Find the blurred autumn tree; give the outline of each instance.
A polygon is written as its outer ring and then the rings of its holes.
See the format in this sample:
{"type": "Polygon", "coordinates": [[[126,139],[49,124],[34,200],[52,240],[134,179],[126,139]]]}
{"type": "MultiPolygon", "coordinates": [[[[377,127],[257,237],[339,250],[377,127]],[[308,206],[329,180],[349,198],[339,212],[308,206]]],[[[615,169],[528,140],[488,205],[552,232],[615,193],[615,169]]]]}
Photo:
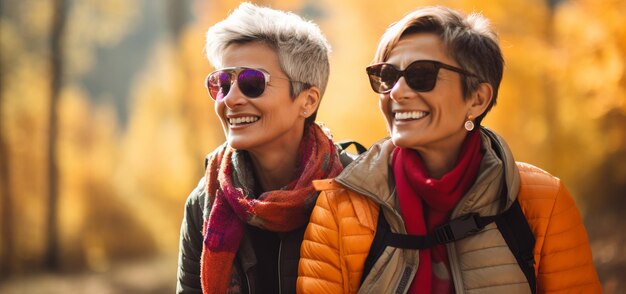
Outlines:
{"type": "MultiPolygon", "coordinates": [[[[201,155],[197,156],[197,167],[189,165],[190,149],[207,149],[212,139],[209,131],[192,139],[192,130],[207,130],[205,114],[199,115],[201,107],[196,106],[206,101],[201,87],[188,87],[185,83],[201,85],[202,81],[188,81],[181,73],[202,66],[202,37],[194,41],[192,54],[186,31],[190,17],[168,15],[165,2],[139,1],[67,1],[66,30],[58,37],[64,45],[60,54],[51,51],[52,3],[41,1],[2,1],[2,101],[1,113],[2,215],[2,246],[0,253],[4,273],[19,273],[36,270],[43,265],[44,254],[54,248],[46,238],[48,232],[59,241],[58,250],[51,251],[61,256],[61,268],[68,269],[85,266],[96,271],[107,270],[112,258],[149,255],[155,252],[175,252],[178,228],[182,214],[181,200],[202,172],[201,155]],[[131,35],[146,22],[138,12],[144,9],[171,20],[147,46],[151,46],[137,58],[143,60],[138,74],[125,82],[130,90],[121,97],[111,97],[115,87],[99,92],[89,85],[90,79],[100,80],[100,84],[113,85],[110,81],[124,75],[124,56],[115,56],[106,62],[99,61],[109,48],[124,47],[143,36],[131,35]],[[56,233],[50,231],[46,215],[54,214],[47,196],[53,182],[48,180],[47,162],[52,162],[51,156],[57,157],[59,174],[59,202],[56,220],[61,225],[56,233]],[[50,113],[50,83],[54,77],[61,81],[57,108],[50,113]],[[53,74],[49,56],[63,56],[63,72],[53,74]],[[130,108],[132,113],[126,125],[119,115],[118,100],[122,100],[122,110],[130,108]],[[54,138],[49,121],[55,113],[58,119],[58,136],[54,138]],[[49,138],[59,147],[49,157],[46,152],[49,138]],[[195,127],[197,121],[205,127],[195,127]],[[134,106],[124,100],[127,96],[134,106]],[[188,64],[181,69],[178,64],[188,64]]],[[[190,11],[188,2],[181,10],[190,11]]]]}
{"type": "MultiPolygon", "coordinates": [[[[203,54],[205,30],[226,16],[240,1],[176,0],[66,0],[68,8],[64,35],[62,84],[59,93],[57,151],[59,178],[58,210],[60,267],[65,269],[82,268],[105,272],[116,259],[165,253],[176,254],[179,228],[185,197],[203,173],[202,157],[223,141],[222,131],[203,86],[204,76],[212,70],[203,54]]],[[[618,214],[626,205],[626,2],[617,0],[523,1],[497,0],[386,1],[270,0],[256,2],[301,14],[319,24],[333,46],[330,81],[318,117],[330,127],[336,140],[355,139],[368,146],[386,135],[384,120],[379,113],[377,96],[370,89],[363,69],[372,59],[378,40],[388,25],[418,6],[441,4],[468,12],[479,11],[492,21],[499,34],[507,65],[497,105],[483,123],[504,135],[518,160],[530,162],[562,178],[582,209],[590,235],[595,259],[606,290],[618,289],[626,269],[626,235],[609,233],[623,224],[618,214]]],[[[51,132],[49,122],[51,68],[50,57],[52,1],[22,0],[1,0],[0,19],[1,62],[0,91],[0,252],[3,273],[25,273],[42,267],[46,249],[49,180],[47,147],[51,132]]]]}

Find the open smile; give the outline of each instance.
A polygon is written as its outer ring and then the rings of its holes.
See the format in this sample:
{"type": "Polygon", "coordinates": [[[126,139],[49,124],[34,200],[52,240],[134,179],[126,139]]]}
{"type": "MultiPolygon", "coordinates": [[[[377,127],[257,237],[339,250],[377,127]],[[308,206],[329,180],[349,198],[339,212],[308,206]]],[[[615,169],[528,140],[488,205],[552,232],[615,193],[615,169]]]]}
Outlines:
{"type": "Polygon", "coordinates": [[[407,121],[418,120],[428,115],[429,114],[428,112],[420,111],[406,111],[404,112],[392,112],[395,121],[407,121]]]}
{"type": "Polygon", "coordinates": [[[228,118],[229,125],[234,127],[238,126],[242,126],[250,124],[257,122],[260,118],[261,117],[255,116],[244,116],[242,117],[228,118]]]}

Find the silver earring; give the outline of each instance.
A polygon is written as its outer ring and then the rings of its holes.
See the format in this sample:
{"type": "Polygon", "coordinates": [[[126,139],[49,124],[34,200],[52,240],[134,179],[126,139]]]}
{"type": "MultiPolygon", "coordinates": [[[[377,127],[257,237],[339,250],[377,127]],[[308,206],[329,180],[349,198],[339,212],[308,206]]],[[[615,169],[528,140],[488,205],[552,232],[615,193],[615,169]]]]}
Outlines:
{"type": "Polygon", "coordinates": [[[304,115],[306,116],[308,114],[307,111],[304,111],[303,114],[304,115]]]}
{"type": "Polygon", "coordinates": [[[472,116],[470,115],[468,115],[468,117],[464,124],[464,128],[468,131],[472,131],[473,130],[475,126],[473,121],[472,120],[472,116]]]}

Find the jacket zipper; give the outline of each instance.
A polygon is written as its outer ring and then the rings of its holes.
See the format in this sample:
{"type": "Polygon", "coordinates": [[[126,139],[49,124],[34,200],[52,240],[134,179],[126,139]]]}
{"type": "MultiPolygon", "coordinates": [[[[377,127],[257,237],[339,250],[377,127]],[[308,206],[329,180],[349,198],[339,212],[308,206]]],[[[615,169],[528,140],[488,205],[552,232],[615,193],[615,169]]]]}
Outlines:
{"type": "Polygon", "coordinates": [[[245,273],[244,276],[245,276],[248,289],[248,294],[252,294],[252,290],[250,285],[250,281],[247,273],[245,273]]]}
{"type": "Polygon", "coordinates": [[[244,285],[244,281],[243,280],[245,280],[245,285],[247,285],[247,292],[248,294],[252,294],[252,289],[251,291],[249,279],[247,271],[245,271],[243,265],[239,256],[237,255],[234,262],[233,261],[234,270],[239,273],[242,279],[240,287],[241,285],[242,289],[244,285]]]}
{"type": "Polygon", "coordinates": [[[281,263],[282,245],[282,238],[280,238],[279,246],[278,261],[278,278],[279,290],[279,294],[283,293],[282,292],[281,273],[281,263]]]}
{"type": "Polygon", "coordinates": [[[244,277],[247,286],[248,294],[252,294],[252,290],[250,286],[250,280],[248,276],[248,272],[244,270],[243,266],[240,259],[239,258],[237,263],[241,269],[241,273],[243,274],[243,279],[244,277]]]}

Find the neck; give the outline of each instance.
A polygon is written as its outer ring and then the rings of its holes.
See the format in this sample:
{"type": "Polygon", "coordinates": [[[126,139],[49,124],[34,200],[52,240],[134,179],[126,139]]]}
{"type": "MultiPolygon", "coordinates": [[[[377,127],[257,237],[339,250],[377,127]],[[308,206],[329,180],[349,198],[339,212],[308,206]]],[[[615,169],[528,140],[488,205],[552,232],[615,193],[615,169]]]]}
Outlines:
{"type": "Polygon", "coordinates": [[[420,155],[431,178],[439,179],[452,170],[456,166],[461,148],[466,137],[467,133],[462,131],[460,134],[450,138],[450,142],[446,144],[439,144],[436,146],[432,146],[421,148],[415,148],[420,155]]]}
{"type": "Polygon", "coordinates": [[[280,145],[262,149],[248,150],[250,155],[255,174],[258,181],[263,192],[268,191],[277,190],[285,186],[293,180],[297,166],[299,146],[303,136],[301,132],[299,138],[291,140],[280,145]]]}

